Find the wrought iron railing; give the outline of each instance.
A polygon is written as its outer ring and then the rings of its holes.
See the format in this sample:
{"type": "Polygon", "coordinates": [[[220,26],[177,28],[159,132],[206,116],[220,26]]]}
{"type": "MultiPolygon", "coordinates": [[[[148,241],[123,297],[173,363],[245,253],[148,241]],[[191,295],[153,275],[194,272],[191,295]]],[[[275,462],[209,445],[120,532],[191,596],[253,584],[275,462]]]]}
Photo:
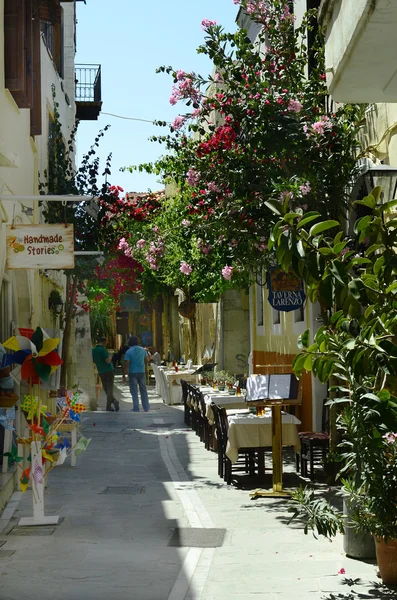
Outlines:
{"type": "Polygon", "coordinates": [[[75,98],[76,102],[101,102],[101,65],[92,65],[89,64],[85,65],[76,65],[75,68],[76,90],[76,94],[75,98]]]}

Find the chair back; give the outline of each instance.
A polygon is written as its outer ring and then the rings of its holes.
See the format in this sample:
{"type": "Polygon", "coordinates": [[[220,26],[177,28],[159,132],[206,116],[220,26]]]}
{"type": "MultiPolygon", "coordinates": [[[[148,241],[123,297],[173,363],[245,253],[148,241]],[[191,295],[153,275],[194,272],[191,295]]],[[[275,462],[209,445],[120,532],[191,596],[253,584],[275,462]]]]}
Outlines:
{"type": "Polygon", "coordinates": [[[225,427],[224,419],[226,418],[226,424],[227,422],[226,410],[218,405],[211,403],[211,408],[213,412],[216,431],[216,436],[219,444],[221,444],[224,450],[226,448],[227,440],[227,426],[225,427]]]}
{"type": "Polygon", "coordinates": [[[182,390],[182,398],[183,404],[186,404],[188,396],[188,385],[186,381],[182,379],[181,378],[180,383],[182,390]]]}

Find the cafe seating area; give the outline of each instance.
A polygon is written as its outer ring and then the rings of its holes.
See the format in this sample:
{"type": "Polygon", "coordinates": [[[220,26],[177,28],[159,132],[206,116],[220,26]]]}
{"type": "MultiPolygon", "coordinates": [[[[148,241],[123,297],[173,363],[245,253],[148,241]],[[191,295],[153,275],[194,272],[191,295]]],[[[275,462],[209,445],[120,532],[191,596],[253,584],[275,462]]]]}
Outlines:
{"type": "Polygon", "coordinates": [[[264,476],[271,474],[273,485],[272,495],[282,495],[282,447],[292,447],[299,457],[301,452],[301,440],[299,434],[300,420],[293,414],[294,410],[286,411],[300,404],[301,400],[300,385],[292,374],[261,375],[248,377],[246,389],[241,391],[234,388],[220,390],[212,386],[189,381],[183,378],[180,381],[185,424],[193,429],[208,451],[218,452],[218,475],[229,485],[242,475],[263,483],[264,476]]]}

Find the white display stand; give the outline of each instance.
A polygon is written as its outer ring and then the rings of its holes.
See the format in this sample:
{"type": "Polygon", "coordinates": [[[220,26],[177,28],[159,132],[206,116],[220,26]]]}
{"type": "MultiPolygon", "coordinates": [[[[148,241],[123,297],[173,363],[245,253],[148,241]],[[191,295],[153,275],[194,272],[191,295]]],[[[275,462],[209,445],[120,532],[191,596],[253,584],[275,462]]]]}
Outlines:
{"type": "Polygon", "coordinates": [[[44,516],[44,496],[45,478],[43,469],[40,477],[40,468],[42,467],[42,449],[41,442],[37,441],[33,441],[31,444],[31,475],[30,479],[32,486],[33,512],[33,517],[24,517],[20,519],[18,525],[23,526],[56,525],[59,523],[59,516],[44,516]],[[37,469],[37,472],[35,476],[35,469],[37,469]]]}

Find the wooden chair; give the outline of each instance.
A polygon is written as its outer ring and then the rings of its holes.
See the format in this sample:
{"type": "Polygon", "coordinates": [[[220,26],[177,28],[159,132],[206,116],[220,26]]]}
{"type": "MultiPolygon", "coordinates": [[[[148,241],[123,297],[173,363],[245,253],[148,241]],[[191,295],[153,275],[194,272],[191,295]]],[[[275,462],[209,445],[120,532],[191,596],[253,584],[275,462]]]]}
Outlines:
{"type": "Polygon", "coordinates": [[[301,444],[301,448],[300,452],[296,454],[296,470],[304,477],[308,477],[308,463],[310,468],[309,473],[310,480],[314,480],[314,468],[316,464],[323,464],[325,456],[329,450],[329,443],[330,437],[328,432],[329,426],[329,410],[327,404],[326,406],[327,399],[323,399],[322,422],[322,432],[307,431],[299,433],[301,444]]]}
{"type": "Polygon", "coordinates": [[[182,400],[184,407],[184,421],[187,426],[191,426],[192,417],[191,412],[191,408],[188,404],[189,391],[188,387],[188,383],[184,380],[181,379],[180,382],[182,390],[182,400]]]}
{"type": "Polygon", "coordinates": [[[228,428],[229,428],[226,408],[218,406],[218,410],[222,440],[223,470],[223,477],[228,486],[231,484],[233,471],[243,471],[254,477],[257,466],[258,473],[264,472],[264,464],[265,449],[264,447],[240,448],[238,452],[240,457],[244,459],[244,463],[238,462],[233,465],[226,454],[226,450],[228,438],[228,428]]]}

